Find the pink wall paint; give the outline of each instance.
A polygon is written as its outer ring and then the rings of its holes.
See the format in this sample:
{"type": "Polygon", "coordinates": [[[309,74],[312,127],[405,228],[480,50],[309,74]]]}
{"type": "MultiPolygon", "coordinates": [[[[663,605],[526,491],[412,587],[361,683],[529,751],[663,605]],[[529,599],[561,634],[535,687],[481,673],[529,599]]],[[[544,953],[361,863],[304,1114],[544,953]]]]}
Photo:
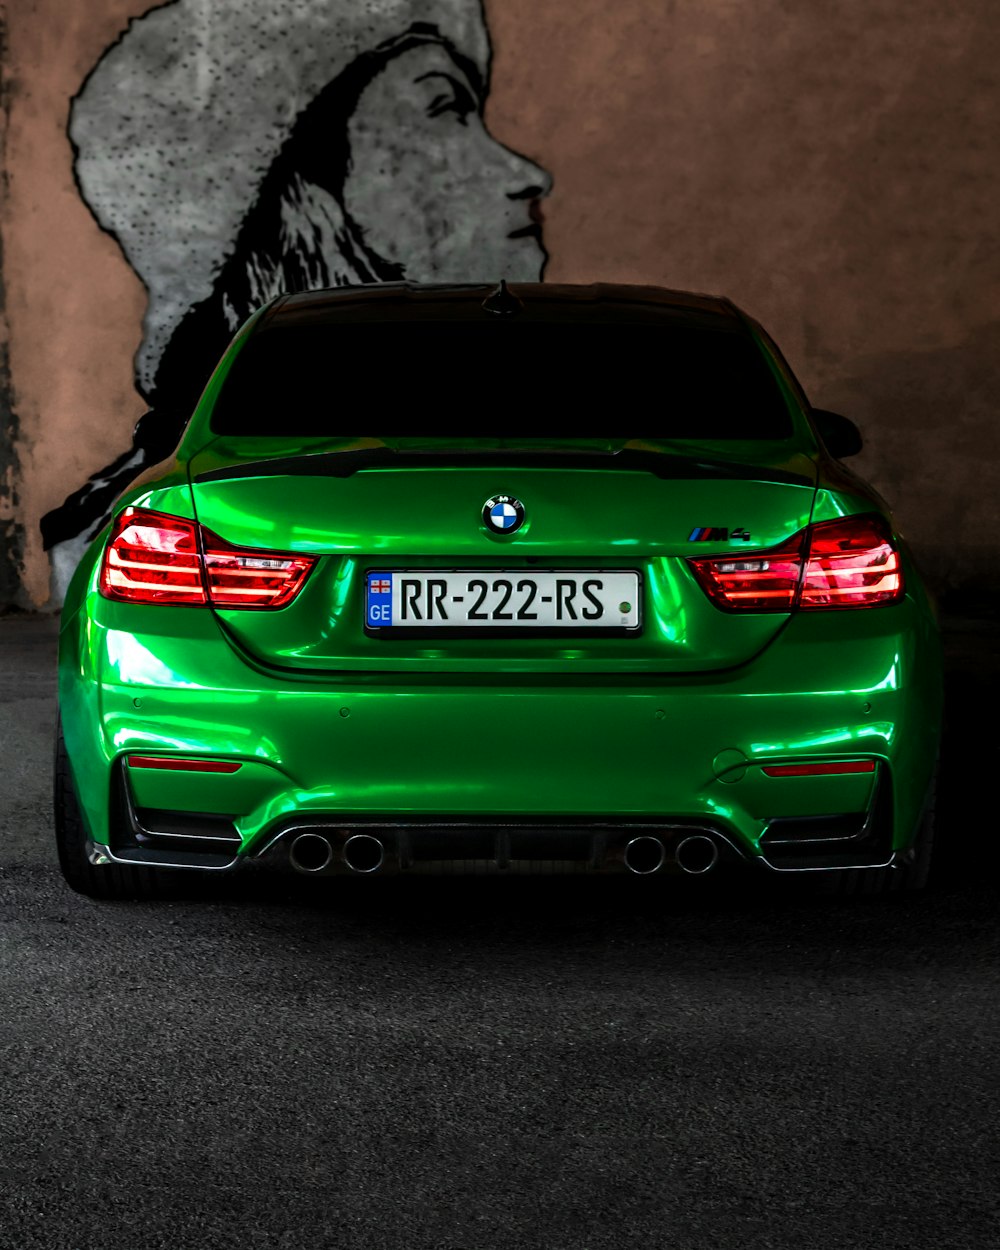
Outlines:
{"type": "Polygon", "coordinates": [[[764,322],[775,335],[817,405],[842,410],[862,424],[868,446],[853,464],[884,492],[927,569],[945,584],[1000,584],[1000,155],[1000,26],[991,0],[944,7],[935,0],[848,0],[821,5],[715,0],[696,4],[539,0],[499,0],[491,6],[496,78],[490,106],[494,126],[544,161],[556,178],[547,224],[551,280],[641,280],[726,294],[764,322]]]}
{"type": "Polygon", "coordinates": [[[74,186],[71,149],[66,133],[69,101],[100,54],[144,5],[122,0],[67,5],[56,0],[10,6],[8,62],[12,98],[8,139],[8,197],[3,229],[11,369],[20,430],[19,514],[24,528],[24,588],[30,603],[43,606],[48,596],[48,564],[38,532],[38,518],[128,445],[131,429],[144,407],[132,382],[132,357],[140,340],[145,294],[112,240],[101,233],[74,186]]]}
{"type": "MultiPolygon", "coordinates": [[[[995,141],[1000,114],[1000,33],[992,0],[975,0],[954,10],[931,0],[843,0],[835,5],[791,6],[781,0],[706,0],[698,4],[540,0],[492,0],[486,5],[494,43],[494,80],[487,115],[494,134],[552,171],[556,184],[545,211],[550,280],[635,280],[728,294],[772,329],[817,404],[844,410],[863,426],[869,445],[855,464],[884,491],[925,565],[943,584],[999,583],[1000,439],[996,397],[1000,392],[1000,168],[995,141]]],[[[112,240],[102,235],[75,191],[65,130],[70,97],[106,46],[146,4],[92,0],[85,6],[38,0],[10,7],[8,66],[12,92],[8,148],[9,192],[3,223],[11,362],[20,427],[19,520],[24,528],[24,587],[32,603],[45,603],[49,574],[36,529],[39,517],[123,448],[144,405],[132,389],[132,357],[139,343],[144,294],[112,240]]]]}

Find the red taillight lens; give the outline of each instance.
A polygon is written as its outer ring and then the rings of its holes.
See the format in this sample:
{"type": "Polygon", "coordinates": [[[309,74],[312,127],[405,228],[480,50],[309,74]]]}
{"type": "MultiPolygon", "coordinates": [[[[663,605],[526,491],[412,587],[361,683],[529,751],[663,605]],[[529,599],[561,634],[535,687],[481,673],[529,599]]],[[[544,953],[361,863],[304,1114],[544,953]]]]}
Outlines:
{"type": "Polygon", "coordinates": [[[201,528],[192,520],[130,507],[118,517],[104,555],[100,578],[100,592],[108,598],[132,602],[197,605],[261,609],[285,607],[297,595],[317,561],[314,557],[238,547],[201,528]]]}
{"type": "Polygon", "coordinates": [[[797,607],[807,610],[877,606],[898,601],[904,593],[898,552],[885,519],[875,514],[825,521],[809,527],[779,549],[689,560],[699,582],[715,604],[727,611],[788,612],[797,607]]]}
{"type": "Polygon", "coordinates": [[[214,606],[241,608],[280,608],[293,601],[317,561],[312,557],[235,547],[208,530],[203,530],[205,567],[210,599],[214,606]]]}
{"type": "Polygon", "coordinates": [[[738,553],[719,558],[693,559],[689,561],[701,585],[717,605],[727,611],[788,612],[794,605],[801,575],[804,534],[800,534],[789,544],[773,551],[746,554],[738,553]]]}
{"type": "Polygon", "coordinates": [[[888,524],[879,516],[861,516],[820,523],[812,527],[808,561],[804,573],[798,607],[805,609],[865,607],[898,601],[902,597],[903,585],[898,552],[893,543],[888,524]]]}
{"type": "Polygon", "coordinates": [[[127,755],[128,767],[164,770],[232,774],[240,770],[242,766],[240,762],[218,761],[172,757],[152,757],[136,755],[127,755]]]}
{"type": "Polygon", "coordinates": [[[132,602],[171,604],[204,605],[207,601],[202,579],[196,523],[191,520],[139,509],[127,508],[116,520],[103,560],[100,578],[100,591],[107,598],[132,602]]]}
{"type": "Polygon", "coordinates": [[[762,770],[768,777],[795,777],[867,774],[875,772],[875,760],[853,760],[821,763],[766,766],[762,770]]]}

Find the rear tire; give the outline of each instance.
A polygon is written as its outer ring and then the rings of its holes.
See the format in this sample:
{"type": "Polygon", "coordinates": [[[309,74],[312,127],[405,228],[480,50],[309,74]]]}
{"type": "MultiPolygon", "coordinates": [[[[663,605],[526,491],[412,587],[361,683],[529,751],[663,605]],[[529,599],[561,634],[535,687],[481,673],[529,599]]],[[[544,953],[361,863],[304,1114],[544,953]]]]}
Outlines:
{"type": "Polygon", "coordinates": [[[155,897],[165,892],[162,872],[141,866],[93,865],[86,854],[87,833],[78,803],[60,722],[56,728],[53,805],[57,852],[62,875],[72,889],[91,898],[106,900],[134,900],[155,897]]]}
{"type": "Polygon", "coordinates": [[[937,783],[937,767],[935,769],[913,843],[906,851],[898,853],[894,865],[881,868],[853,869],[828,874],[829,893],[839,896],[856,896],[918,891],[926,886],[930,872],[934,844],[937,783]]]}

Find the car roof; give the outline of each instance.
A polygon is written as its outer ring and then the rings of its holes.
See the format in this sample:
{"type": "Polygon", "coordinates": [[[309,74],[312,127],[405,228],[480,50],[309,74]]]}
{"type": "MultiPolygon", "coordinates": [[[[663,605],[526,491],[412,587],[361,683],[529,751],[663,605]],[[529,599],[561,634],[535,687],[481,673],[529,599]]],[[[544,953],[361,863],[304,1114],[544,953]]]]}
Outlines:
{"type": "Polygon", "coordinates": [[[746,333],[746,321],[738,309],[726,298],[647,285],[602,283],[582,284],[538,283],[513,283],[505,297],[494,284],[437,285],[394,282],[311,291],[279,297],[265,314],[259,329],[354,322],[461,321],[503,321],[483,305],[491,299],[510,300],[519,322],[605,323],[653,321],[746,333]]]}

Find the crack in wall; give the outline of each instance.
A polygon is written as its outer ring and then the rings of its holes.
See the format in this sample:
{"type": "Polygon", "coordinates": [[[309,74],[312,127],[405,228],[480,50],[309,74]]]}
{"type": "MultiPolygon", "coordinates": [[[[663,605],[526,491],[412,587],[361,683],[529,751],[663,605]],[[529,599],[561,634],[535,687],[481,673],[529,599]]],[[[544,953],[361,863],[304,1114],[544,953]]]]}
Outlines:
{"type": "MultiPolygon", "coordinates": [[[[21,572],[24,554],[24,532],[17,515],[19,502],[16,484],[19,470],[18,451],[19,424],[15,405],[9,353],[9,327],[7,318],[3,234],[0,228],[0,611],[7,607],[24,606],[21,572]]],[[[9,73],[7,6],[0,1],[0,227],[6,219],[9,196],[9,179],[6,160],[12,86],[9,73]]]]}

